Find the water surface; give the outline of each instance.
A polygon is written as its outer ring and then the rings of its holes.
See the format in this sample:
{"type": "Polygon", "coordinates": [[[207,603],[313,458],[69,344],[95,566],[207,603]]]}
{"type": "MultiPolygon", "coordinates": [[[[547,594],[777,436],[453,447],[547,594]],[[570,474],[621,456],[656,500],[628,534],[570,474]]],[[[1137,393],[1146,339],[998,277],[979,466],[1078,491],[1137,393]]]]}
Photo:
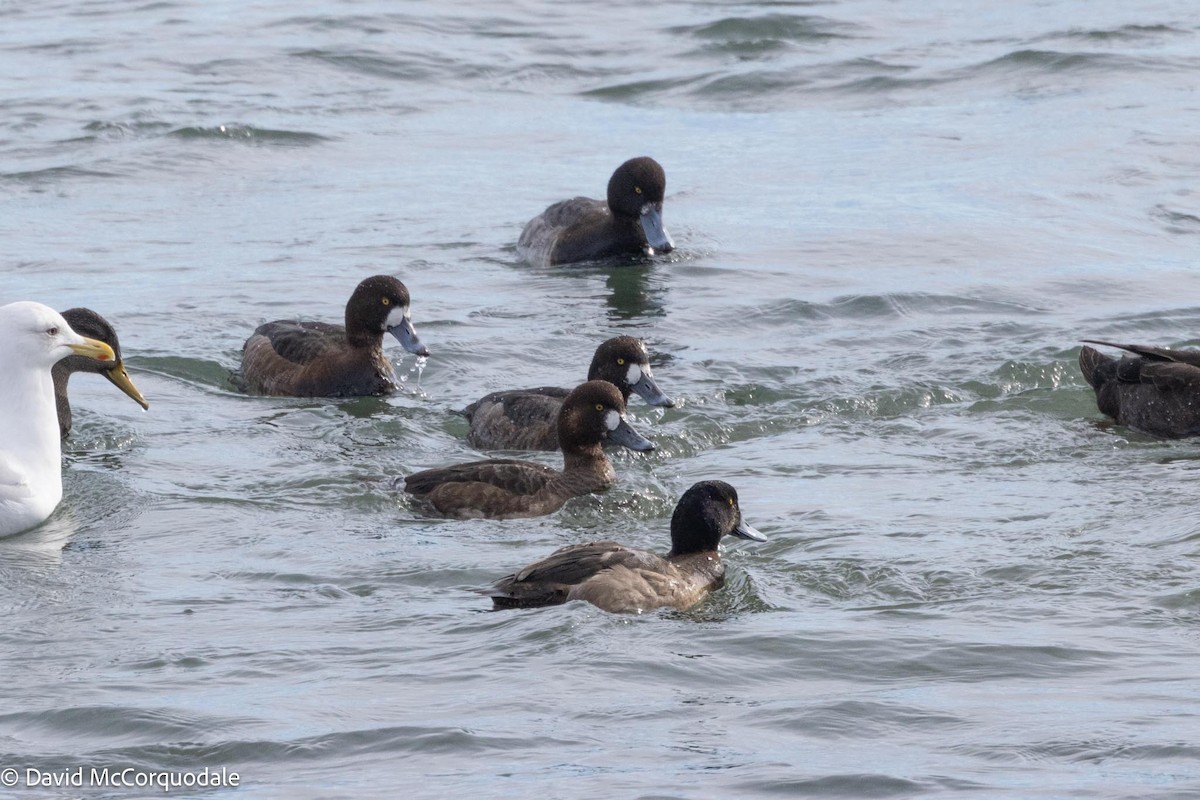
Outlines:
{"type": "MultiPolygon", "coordinates": [[[[1200,794],[1200,571],[1196,497],[1200,450],[1194,442],[1162,442],[1104,423],[1074,364],[1081,337],[1200,347],[1197,52],[1200,15],[1190,3],[1012,2],[631,3],[133,2],[12,3],[0,10],[0,298],[93,307],[114,321],[148,414],[98,379],[75,378],[76,428],[66,446],[65,501],[47,526],[0,544],[1,765],[52,771],[111,766],[154,772],[236,768],[243,784],[205,797],[372,798],[448,796],[1182,798],[1200,794]],[[670,411],[631,402],[633,421],[659,444],[653,454],[614,453],[619,486],[541,520],[467,523],[425,518],[390,482],[413,470],[477,457],[454,411],[494,388],[579,382],[597,343],[621,332],[645,338],[670,411]],[[729,585],[697,609],[626,618],[583,606],[494,614],[473,590],[564,544],[605,537],[664,551],[670,512],[683,489],[707,477],[728,480],[769,543],[728,545],[729,585]],[[414,323],[433,355],[423,367],[391,346],[405,389],[396,396],[342,402],[241,397],[226,380],[247,335],[263,320],[299,316],[336,321],[356,282],[379,271],[399,276],[412,291],[414,323]],[[641,153],[658,158],[669,175],[665,222],[680,249],[667,256],[546,270],[520,264],[513,248],[522,224],[555,199],[601,193],[614,166],[641,153]]],[[[20,789],[10,796],[75,797],[78,789],[20,789]]]]}

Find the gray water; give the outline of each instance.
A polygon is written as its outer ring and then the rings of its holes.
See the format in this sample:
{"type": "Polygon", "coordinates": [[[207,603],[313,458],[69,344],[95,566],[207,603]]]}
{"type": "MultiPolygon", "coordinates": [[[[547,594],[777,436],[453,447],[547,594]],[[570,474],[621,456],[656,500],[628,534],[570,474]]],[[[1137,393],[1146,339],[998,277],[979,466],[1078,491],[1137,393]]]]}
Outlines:
{"type": "Polygon", "coordinates": [[[0,299],[90,306],[113,320],[149,413],[95,377],[72,381],[77,426],[65,449],[65,501],[45,527],[0,543],[0,767],[20,770],[10,797],[120,797],[150,793],[115,786],[29,790],[26,771],[238,772],[240,787],[170,795],[257,798],[521,797],[1192,798],[1200,795],[1200,535],[1197,442],[1162,442],[1104,423],[1074,364],[1081,337],[1200,346],[1200,127],[1200,11],[1194,2],[702,2],[172,2],[49,2],[0,4],[0,299]],[[477,457],[454,410],[497,387],[577,383],[599,341],[621,332],[645,338],[671,411],[631,402],[633,422],[660,445],[653,454],[614,453],[619,485],[543,519],[502,522],[429,520],[390,484],[413,470],[477,457]],[[564,544],[604,537],[665,551],[670,511],[684,488],[707,477],[735,484],[746,516],[771,542],[727,545],[728,586],[694,610],[621,618],[584,605],[497,614],[473,590],[564,544]],[[345,402],[242,397],[227,382],[244,340],[261,320],[300,316],[337,321],[355,283],[378,271],[398,275],[411,289],[413,322],[433,355],[423,367],[392,345],[403,393],[345,402]],[[557,198],[599,193],[618,162],[645,153],[668,172],[665,220],[679,250],[651,259],[546,270],[520,264],[513,245],[524,222],[557,198]]]}

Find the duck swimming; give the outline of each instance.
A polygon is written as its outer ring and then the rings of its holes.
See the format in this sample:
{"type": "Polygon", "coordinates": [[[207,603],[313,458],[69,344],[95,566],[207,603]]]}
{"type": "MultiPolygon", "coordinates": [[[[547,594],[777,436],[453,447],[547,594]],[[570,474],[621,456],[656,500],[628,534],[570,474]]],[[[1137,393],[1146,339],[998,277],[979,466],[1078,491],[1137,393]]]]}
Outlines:
{"type": "Polygon", "coordinates": [[[672,546],[666,557],[631,548],[610,540],[567,546],[499,581],[484,593],[491,597],[495,608],[521,608],[563,604],[572,600],[583,600],[613,613],[641,613],[657,607],[690,608],[723,584],[725,572],[717,546],[725,534],[760,542],[767,538],[743,521],[736,490],[725,481],[699,481],[684,493],[673,512],[670,529],[672,546]]]}
{"type": "MultiPolygon", "coordinates": [[[[462,412],[471,424],[467,440],[475,447],[489,449],[522,450],[558,450],[557,418],[564,399],[569,393],[569,389],[554,387],[537,388],[494,392],[467,406],[462,412]]],[[[660,390],[652,374],[647,350],[641,340],[628,336],[617,336],[604,341],[596,350],[588,372],[588,380],[604,380],[616,386],[626,404],[633,391],[654,406],[674,407],[674,401],[660,390]]]]}
{"type": "Polygon", "coordinates": [[[55,394],[51,369],[59,360],[74,355],[110,362],[117,360],[113,350],[103,342],[85,338],[74,332],[60,314],[40,303],[22,301],[0,306],[0,338],[5,350],[5,379],[0,384],[0,537],[12,535],[36,526],[47,519],[61,501],[62,493],[60,432],[55,405],[55,394]]]}
{"type": "Polygon", "coordinates": [[[602,441],[610,440],[636,451],[651,451],[654,446],[631,427],[624,418],[625,405],[618,390],[612,384],[597,380],[584,383],[574,389],[564,400],[556,422],[565,466],[561,472],[542,464],[514,459],[491,459],[426,470],[409,475],[405,480],[405,491],[426,499],[436,511],[449,517],[504,519],[539,516],[554,513],[571,497],[605,491],[615,483],[616,475],[603,450],[602,441]]]}
{"type": "Polygon", "coordinates": [[[1095,391],[1099,410],[1120,424],[1158,437],[1179,438],[1200,435],[1200,351],[1140,345],[1119,344],[1095,340],[1084,341],[1128,351],[1119,359],[1104,355],[1092,347],[1083,347],[1079,355],[1079,367],[1085,379],[1095,391]]]}
{"type": "Polygon", "coordinates": [[[664,169],[651,157],[637,157],[624,162],[613,173],[607,186],[607,202],[583,197],[557,202],[526,224],[519,238],[517,249],[520,256],[534,266],[546,266],[598,259],[624,254],[645,254],[668,253],[675,247],[663,226],[662,213],[666,179],[664,169]]]}
{"type": "Polygon", "coordinates": [[[347,397],[388,394],[397,389],[394,370],[382,350],[383,334],[391,333],[408,352],[427,357],[428,351],[418,338],[409,316],[410,296],[404,284],[392,276],[376,275],[361,281],[346,304],[344,326],[319,322],[279,320],[260,325],[244,345],[241,371],[232,378],[242,391],[266,395],[308,397],[347,397]]]}
{"type": "Polygon", "coordinates": [[[67,393],[68,382],[71,375],[82,372],[100,374],[142,407],[148,410],[148,403],[129,377],[124,365],[120,345],[115,331],[107,320],[96,312],[86,308],[72,308],[61,313],[71,329],[82,336],[103,342],[113,350],[115,357],[113,361],[103,361],[80,355],[70,355],[58,361],[52,368],[52,372],[57,414],[61,438],[66,438],[72,427],[72,413],[67,393]]]}

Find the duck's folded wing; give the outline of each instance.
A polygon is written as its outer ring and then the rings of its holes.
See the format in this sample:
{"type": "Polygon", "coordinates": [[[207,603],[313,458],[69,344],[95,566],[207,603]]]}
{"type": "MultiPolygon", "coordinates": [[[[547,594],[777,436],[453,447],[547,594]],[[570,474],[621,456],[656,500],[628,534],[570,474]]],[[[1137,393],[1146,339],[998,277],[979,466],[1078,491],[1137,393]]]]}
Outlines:
{"type": "Polygon", "coordinates": [[[1138,381],[1143,384],[1152,384],[1158,389],[1166,391],[1200,391],[1200,368],[1189,364],[1173,362],[1143,362],[1137,373],[1138,381]]]}
{"type": "Polygon", "coordinates": [[[495,392],[468,406],[464,411],[470,422],[469,440],[478,447],[502,449],[557,449],[557,419],[563,400],[570,390],[553,387],[541,387],[536,389],[495,392]]]}
{"type": "Polygon", "coordinates": [[[632,549],[613,541],[608,540],[567,546],[509,576],[504,577],[484,593],[492,597],[498,607],[511,607],[559,604],[565,602],[572,588],[607,570],[619,567],[633,569],[660,566],[663,559],[653,554],[632,549]]]}
{"type": "Polygon", "coordinates": [[[607,218],[612,215],[606,202],[582,196],[578,196],[573,198],[555,203],[547,208],[541,216],[543,223],[552,228],[562,228],[577,224],[581,222],[607,218]]]}
{"type": "Polygon", "coordinates": [[[520,424],[530,424],[542,422],[555,422],[563,400],[569,393],[568,389],[556,387],[540,387],[529,389],[499,391],[488,394],[465,408],[462,413],[473,421],[476,414],[485,413],[501,413],[510,421],[520,424]]]}
{"type": "Polygon", "coordinates": [[[427,494],[439,486],[454,483],[478,483],[488,485],[504,491],[519,494],[533,494],[545,487],[548,482],[560,473],[546,466],[527,461],[512,459],[492,459],[484,461],[473,462],[426,470],[409,475],[405,480],[405,490],[416,495],[427,494]]]}
{"type": "Polygon", "coordinates": [[[518,254],[535,265],[549,265],[556,260],[559,237],[566,231],[578,225],[599,225],[605,223],[611,215],[605,202],[583,197],[577,197],[553,204],[526,224],[518,240],[518,254]]]}
{"type": "Polygon", "coordinates": [[[1103,340],[1092,340],[1088,339],[1083,341],[1093,344],[1098,344],[1123,350],[1143,357],[1152,361],[1173,362],[1200,367],[1200,351],[1134,344],[1128,344],[1116,343],[1103,340]]]}
{"type": "Polygon", "coordinates": [[[545,558],[527,566],[511,577],[516,582],[544,582],[560,584],[577,584],[603,570],[619,564],[638,560],[639,552],[613,541],[605,540],[591,543],[571,545],[561,548],[545,558]]]}
{"type": "Polygon", "coordinates": [[[276,321],[261,325],[247,346],[247,357],[252,346],[268,346],[275,355],[296,364],[306,364],[316,359],[333,345],[345,341],[344,327],[318,322],[276,321]]]}

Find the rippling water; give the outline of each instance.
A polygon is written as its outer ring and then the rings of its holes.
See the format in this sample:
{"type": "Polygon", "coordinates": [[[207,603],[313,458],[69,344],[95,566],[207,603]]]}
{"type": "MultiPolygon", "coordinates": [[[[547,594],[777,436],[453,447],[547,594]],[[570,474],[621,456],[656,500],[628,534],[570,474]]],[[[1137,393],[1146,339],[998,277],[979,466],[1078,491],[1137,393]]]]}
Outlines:
{"type": "MultiPolygon", "coordinates": [[[[47,526],[0,544],[1,766],[52,773],[103,766],[153,771],[237,770],[243,784],[205,797],[819,797],[1190,798],[1200,795],[1200,527],[1195,514],[1200,453],[1195,442],[1160,442],[1104,423],[1074,364],[1081,337],[1200,346],[1198,9],[1188,2],[711,2],[611,3],[159,2],[100,0],[0,5],[0,298],[94,307],[116,323],[132,374],[152,405],[146,414],[101,380],[75,378],[76,428],[66,447],[65,502],[47,526]],[[658,451],[614,454],[620,484],[545,519],[510,522],[428,520],[389,487],[413,469],[477,457],[454,410],[494,388],[580,381],[597,342],[623,331],[645,338],[674,409],[631,408],[658,451]],[[695,610],[626,619],[583,606],[494,614],[472,590],[565,543],[609,537],[660,550],[678,494],[704,477],[730,480],[767,545],[730,544],[728,587],[695,610]],[[262,320],[293,316],[337,320],[354,284],[377,271],[399,275],[413,293],[413,320],[433,355],[422,368],[392,346],[406,390],[394,398],[333,402],[242,397],[227,382],[247,334],[262,320]],[[539,270],[516,261],[520,226],[554,199],[601,192],[614,166],[639,153],[657,157],[669,175],[665,221],[680,249],[664,258],[539,270]]],[[[11,796],[79,796],[80,789],[20,790],[11,796]]]]}

